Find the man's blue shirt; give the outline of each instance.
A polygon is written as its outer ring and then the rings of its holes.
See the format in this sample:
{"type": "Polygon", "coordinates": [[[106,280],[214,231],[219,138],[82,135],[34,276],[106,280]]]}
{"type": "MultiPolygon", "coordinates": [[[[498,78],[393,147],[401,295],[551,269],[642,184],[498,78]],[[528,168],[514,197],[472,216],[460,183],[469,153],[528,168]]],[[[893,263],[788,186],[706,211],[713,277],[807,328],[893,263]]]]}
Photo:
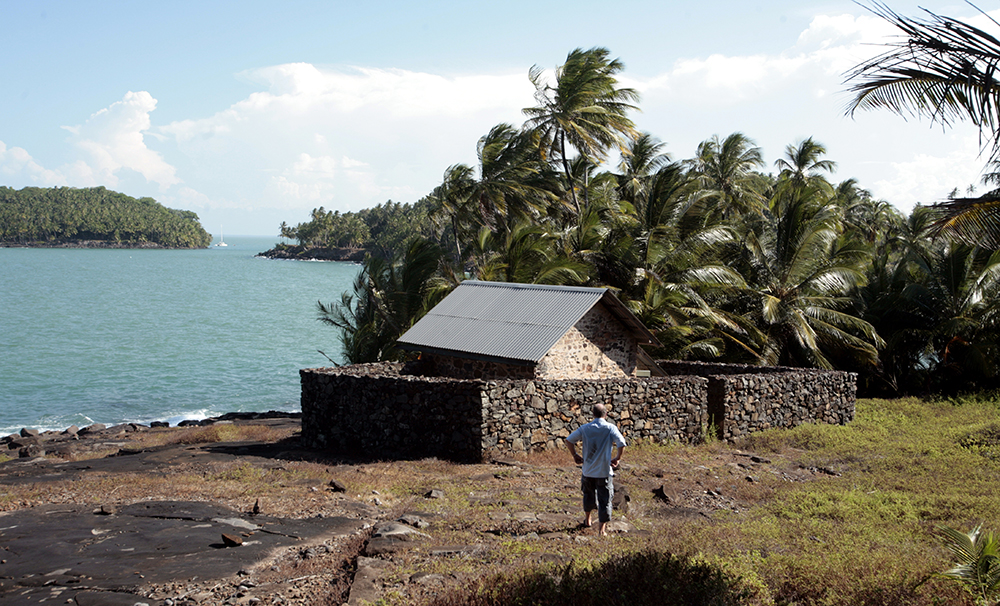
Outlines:
{"type": "Polygon", "coordinates": [[[615,425],[602,418],[595,418],[594,420],[579,427],[565,439],[569,442],[575,444],[582,442],[581,455],[584,461],[582,471],[582,475],[586,477],[599,478],[614,476],[610,463],[612,458],[612,447],[625,447],[626,443],[622,435],[615,425]]]}

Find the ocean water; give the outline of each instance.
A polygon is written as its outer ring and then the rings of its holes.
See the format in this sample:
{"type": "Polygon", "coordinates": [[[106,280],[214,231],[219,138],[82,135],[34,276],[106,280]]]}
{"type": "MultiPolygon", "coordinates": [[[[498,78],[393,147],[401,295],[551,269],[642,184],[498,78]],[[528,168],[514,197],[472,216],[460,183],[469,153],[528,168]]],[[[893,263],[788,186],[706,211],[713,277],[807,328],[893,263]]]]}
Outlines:
{"type": "Polygon", "coordinates": [[[321,353],[341,362],[336,330],[317,321],[316,302],[338,302],[342,292],[349,290],[361,266],[352,263],[279,261],[253,257],[274,246],[275,238],[228,236],[226,246],[200,250],[0,249],[0,436],[23,428],[62,429],[74,424],[168,421],[202,418],[233,411],[299,411],[299,369],[331,365],[321,353]]]}

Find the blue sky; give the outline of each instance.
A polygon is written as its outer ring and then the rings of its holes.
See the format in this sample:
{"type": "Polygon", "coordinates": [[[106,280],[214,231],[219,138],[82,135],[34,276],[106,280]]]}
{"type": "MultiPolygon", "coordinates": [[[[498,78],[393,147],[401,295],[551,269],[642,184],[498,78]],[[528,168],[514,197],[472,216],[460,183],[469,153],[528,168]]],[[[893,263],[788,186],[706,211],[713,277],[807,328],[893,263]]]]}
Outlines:
{"type": "MultiPolygon", "coordinates": [[[[304,222],[313,208],[357,210],[388,200],[414,202],[438,184],[447,165],[474,162],[476,140],[498,122],[523,123],[521,109],[534,103],[526,72],[534,64],[553,69],[574,48],[606,47],[627,66],[620,80],[643,93],[636,125],[664,141],[674,159],[690,157],[701,140],[742,130],[761,146],[769,166],[783,155],[785,146],[809,136],[824,144],[839,167],[833,179],[857,178],[861,185],[905,211],[977,182],[983,166],[976,130],[966,125],[948,130],[885,113],[844,117],[843,71],[875,54],[892,29],[850,1],[562,2],[129,2],[0,0],[0,57],[0,186],[104,186],[137,197],[150,195],[169,207],[193,210],[212,233],[276,235],[280,222],[304,222]]],[[[937,13],[979,22],[974,9],[962,2],[927,2],[920,5],[937,13]]],[[[888,2],[899,14],[919,15],[916,2],[888,2]]]]}

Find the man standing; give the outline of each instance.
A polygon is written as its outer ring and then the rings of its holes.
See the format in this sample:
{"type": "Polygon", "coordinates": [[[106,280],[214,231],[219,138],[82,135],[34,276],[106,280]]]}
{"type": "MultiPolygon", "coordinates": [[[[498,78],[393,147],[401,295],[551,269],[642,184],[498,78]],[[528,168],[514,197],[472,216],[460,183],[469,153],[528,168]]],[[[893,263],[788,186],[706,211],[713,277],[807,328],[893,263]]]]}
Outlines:
{"type": "Polygon", "coordinates": [[[583,493],[583,507],[586,515],[583,525],[589,528],[593,522],[592,517],[594,509],[598,510],[599,525],[598,530],[599,535],[606,536],[606,524],[610,521],[614,491],[612,478],[622,456],[626,442],[616,426],[606,420],[607,410],[603,404],[596,404],[593,408],[594,420],[579,427],[566,438],[567,447],[573,455],[575,463],[582,463],[582,474],[581,485],[583,493]],[[582,442],[582,455],[577,453],[575,445],[582,442]],[[613,447],[617,447],[617,454],[612,458],[613,447]]]}

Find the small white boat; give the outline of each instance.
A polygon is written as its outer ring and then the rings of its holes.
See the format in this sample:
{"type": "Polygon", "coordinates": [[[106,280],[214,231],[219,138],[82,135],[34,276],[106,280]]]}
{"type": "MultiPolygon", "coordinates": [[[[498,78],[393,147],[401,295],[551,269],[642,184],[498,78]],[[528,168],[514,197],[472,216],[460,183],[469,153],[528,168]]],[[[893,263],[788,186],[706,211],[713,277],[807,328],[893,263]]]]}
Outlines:
{"type": "Polygon", "coordinates": [[[224,242],[224,235],[220,227],[220,242],[215,245],[217,247],[225,247],[229,246],[224,242]]]}

